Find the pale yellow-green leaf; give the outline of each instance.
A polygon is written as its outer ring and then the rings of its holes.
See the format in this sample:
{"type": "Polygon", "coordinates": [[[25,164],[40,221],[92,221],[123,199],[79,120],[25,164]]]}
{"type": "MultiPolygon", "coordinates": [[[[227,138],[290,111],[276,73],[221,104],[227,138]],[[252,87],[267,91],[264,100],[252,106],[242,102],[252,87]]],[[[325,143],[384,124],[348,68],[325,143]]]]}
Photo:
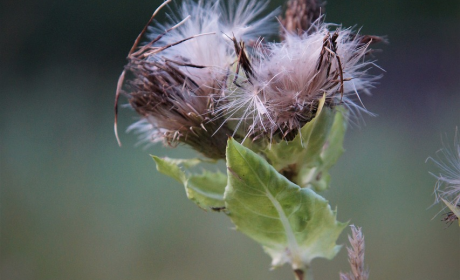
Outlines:
{"type": "Polygon", "coordinates": [[[261,157],[232,139],[229,139],[227,147],[227,157],[228,181],[224,198],[228,214],[238,229],[262,245],[267,253],[272,257],[272,266],[279,266],[289,262],[294,269],[302,269],[308,266],[314,258],[321,257],[330,259],[334,257],[340,248],[336,243],[337,238],[346,225],[336,220],[336,213],[332,211],[327,201],[310,189],[301,188],[288,180],[277,172],[270,164],[261,157]]]}
{"type": "Polygon", "coordinates": [[[179,159],[161,158],[154,156],[151,157],[156,161],[158,171],[173,178],[183,184],[188,198],[194,202],[200,207],[204,209],[209,208],[220,208],[224,207],[223,195],[227,181],[227,176],[220,172],[214,172],[204,171],[200,174],[194,174],[189,172],[185,172],[182,168],[190,168],[196,166],[203,161],[199,159],[179,159]]]}

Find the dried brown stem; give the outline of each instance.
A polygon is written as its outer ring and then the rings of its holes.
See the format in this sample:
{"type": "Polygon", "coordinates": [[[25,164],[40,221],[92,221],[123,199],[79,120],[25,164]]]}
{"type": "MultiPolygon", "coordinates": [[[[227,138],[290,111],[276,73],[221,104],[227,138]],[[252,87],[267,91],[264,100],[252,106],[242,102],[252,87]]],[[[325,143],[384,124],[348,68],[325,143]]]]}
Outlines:
{"type": "Polygon", "coordinates": [[[318,19],[324,11],[324,6],[321,0],[288,0],[287,6],[285,14],[285,18],[280,20],[282,27],[280,31],[280,35],[281,39],[284,39],[284,34],[288,32],[300,35],[309,30],[312,23],[318,19]]]}

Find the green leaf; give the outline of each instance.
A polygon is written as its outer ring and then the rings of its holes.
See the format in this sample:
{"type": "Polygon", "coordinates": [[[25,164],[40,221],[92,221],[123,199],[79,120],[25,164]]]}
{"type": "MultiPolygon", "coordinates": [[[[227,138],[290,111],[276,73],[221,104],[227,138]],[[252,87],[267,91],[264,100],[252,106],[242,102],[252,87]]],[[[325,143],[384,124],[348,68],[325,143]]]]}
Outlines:
{"type": "Polygon", "coordinates": [[[228,214],[238,229],[262,245],[267,253],[272,256],[272,266],[279,266],[289,262],[294,269],[302,269],[308,266],[313,258],[320,257],[332,259],[341,248],[335,242],[346,224],[336,221],[336,214],[325,199],[309,189],[301,188],[288,180],[277,172],[274,168],[261,157],[233,140],[229,138],[227,149],[228,182],[225,193],[225,202],[228,214]]]}
{"type": "Polygon", "coordinates": [[[313,156],[321,154],[323,144],[330,128],[330,124],[332,124],[332,118],[330,118],[332,111],[328,108],[324,108],[325,97],[323,97],[320,101],[316,115],[311,121],[304,125],[300,131],[292,141],[282,141],[268,147],[265,153],[270,163],[278,170],[280,170],[286,166],[298,163],[301,158],[303,162],[314,163],[318,158],[313,156]]]}
{"type": "Polygon", "coordinates": [[[337,161],[344,151],[343,146],[343,142],[346,129],[346,121],[341,111],[335,114],[334,120],[326,140],[323,144],[323,149],[316,161],[317,165],[313,166],[305,162],[300,164],[299,165],[299,172],[295,182],[304,187],[310,187],[317,192],[325,190],[329,187],[330,177],[329,170],[337,161]]]}
{"type": "Polygon", "coordinates": [[[161,158],[152,155],[152,157],[156,163],[158,171],[176,180],[181,183],[185,183],[187,179],[186,173],[182,171],[179,166],[180,163],[184,162],[184,160],[180,160],[172,159],[165,157],[166,158],[161,158]]]}
{"type": "Polygon", "coordinates": [[[443,199],[442,200],[444,203],[453,213],[458,219],[459,227],[460,225],[460,208],[449,202],[443,199]]]}
{"type": "Polygon", "coordinates": [[[221,208],[225,206],[223,199],[224,192],[227,181],[227,176],[220,172],[213,172],[205,171],[201,174],[189,174],[182,170],[181,167],[190,168],[196,166],[203,161],[199,159],[180,159],[160,158],[156,156],[152,156],[156,163],[158,171],[178,181],[184,185],[186,192],[188,198],[194,202],[200,207],[204,209],[209,208],[221,208]]]}
{"type": "Polygon", "coordinates": [[[203,174],[197,175],[190,175],[185,185],[187,196],[190,200],[194,201],[199,207],[204,208],[221,208],[225,206],[224,199],[224,194],[225,188],[227,184],[227,176],[220,172],[214,172],[204,171],[203,174]]]}
{"type": "Polygon", "coordinates": [[[316,117],[302,127],[299,134],[291,141],[283,141],[272,145],[264,151],[264,153],[269,162],[282,174],[290,174],[290,180],[302,187],[309,187],[316,191],[325,190],[329,185],[330,177],[328,173],[329,168],[333,166],[343,152],[342,144],[346,128],[346,124],[342,112],[336,109],[324,107],[325,97],[323,96],[318,106],[316,117]]]}
{"type": "Polygon", "coordinates": [[[338,111],[335,115],[333,124],[326,142],[326,148],[325,146],[321,155],[322,161],[324,168],[329,168],[333,166],[337,161],[340,156],[344,153],[343,143],[346,130],[347,126],[347,123],[344,116],[344,112],[338,111]]]}

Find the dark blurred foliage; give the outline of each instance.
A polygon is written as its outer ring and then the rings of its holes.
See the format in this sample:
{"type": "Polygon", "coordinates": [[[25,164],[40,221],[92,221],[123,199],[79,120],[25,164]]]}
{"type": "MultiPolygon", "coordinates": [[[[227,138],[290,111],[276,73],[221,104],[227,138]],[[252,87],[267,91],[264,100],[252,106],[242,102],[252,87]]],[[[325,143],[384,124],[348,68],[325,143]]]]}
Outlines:
{"type": "MultiPolygon", "coordinates": [[[[113,105],[116,83],[132,43],[160,1],[20,1],[5,0],[0,3],[0,63],[2,108],[0,112],[0,156],[1,210],[0,279],[293,279],[288,267],[269,272],[269,259],[256,244],[241,234],[231,230],[231,223],[222,215],[203,212],[186,199],[181,186],[157,173],[149,154],[189,157],[194,154],[186,148],[166,149],[159,145],[147,150],[134,147],[136,136],[120,133],[124,146],[118,149],[113,133],[113,105]]],[[[383,51],[374,53],[378,65],[387,71],[371,70],[383,76],[372,97],[363,97],[364,105],[379,117],[364,116],[365,125],[355,125],[348,131],[345,147],[347,151],[333,170],[332,187],[325,195],[338,210],[338,218],[362,226],[366,241],[366,261],[371,271],[371,279],[457,279],[460,272],[459,228],[452,226],[446,229],[439,216],[431,220],[441,208],[437,206],[427,209],[433,201],[432,190],[435,181],[427,171],[438,172],[432,164],[425,164],[425,159],[441,147],[441,134],[447,143],[452,143],[455,126],[460,126],[460,1],[330,0],[326,7],[326,21],[360,28],[363,34],[386,35],[390,43],[377,45],[383,51]]],[[[344,249],[333,261],[318,260],[313,263],[315,279],[338,279],[338,270],[347,271],[346,254],[344,249]]],[[[127,108],[120,113],[120,131],[124,131],[136,116],[127,108]]],[[[271,7],[282,5],[282,1],[271,1],[271,7]]],[[[346,243],[346,231],[339,242],[346,243]]]]}

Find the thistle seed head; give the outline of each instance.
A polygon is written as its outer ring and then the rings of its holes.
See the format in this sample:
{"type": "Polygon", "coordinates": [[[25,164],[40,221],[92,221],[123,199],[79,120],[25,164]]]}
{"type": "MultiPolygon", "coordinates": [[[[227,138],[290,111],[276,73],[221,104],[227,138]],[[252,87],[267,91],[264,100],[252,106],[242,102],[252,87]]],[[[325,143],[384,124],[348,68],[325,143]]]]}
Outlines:
{"type": "MultiPolygon", "coordinates": [[[[368,93],[373,84],[376,77],[366,73],[373,63],[364,60],[365,56],[369,50],[369,43],[363,43],[363,37],[355,34],[351,30],[320,22],[310,28],[310,33],[304,33],[300,36],[296,34],[286,33],[285,40],[280,43],[267,43],[259,42],[252,50],[250,59],[238,60],[239,64],[244,71],[235,71],[233,83],[226,88],[223,100],[227,101],[220,107],[221,111],[226,112],[229,120],[238,120],[237,130],[247,136],[254,137],[265,135],[271,139],[284,138],[295,135],[301,127],[315,116],[319,100],[322,96],[326,95],[326,106],[332,107],[341,103],[356,113],[365,109],[353,101],[359,98],[359,92],[368,93]]],[[[244,57],[248,54],[239,55],[241,48],[235,48],[235,56],[244,57]]]]}
{"type": "Polygon", "coordinates": [[[257,21],[253,19],[260,14],[265,5],[252,0],[243,0],[235,7],[227,7],[217,2],[183,2],[178,15],[173,15],[169,24],[165,25],[157,23],[148,36],[150,41],[138,49],[134,48],[128,57],[128,63],[125,68],[135,77],[127,82],[129,91],[125,93],[131,106],[142,118],[128,129],[141,132],[141,138],[155,142],[162,141],[172,146],[182,143],[188,144],[208,157],[213,159],[224,158],[227,138],[235,133],[221,120],[215,118],[215,108],[222,93],[228,70],[233,62],[231,41],[225,34],[233,34],[239,38],[250,41],[269,34],[276,26],[267,19],[275,17],[273,13],[257,21]]]}
{"type": "MultiPolygon", "coordinates": [[[[170,23],[149,25],[157,11],[136,40],[128,56],[128,63],[120,78],[117,91],[117,101],[120,92],[127,97],[132,108],[141,116],[141,120],[132,125],[130,129],[141,133],[141,138],[153,142],[161,141],[172,146],[182,143],[190,145],[207,157],[215,159],[224,158],[227,138],[232,136],[239,140],[249,138],[253,141],[264,138],[274,141],[289,140],[298,133],[301,127],[315,117],[319,99],[326,94],[326,106],[331,107],[343,104],[354,112],[366,111],[360,104],[354,102],[362,92],[367,93],[376,78],[366,72],[374,63],[366,61],[365,56],[370,52],[369,45],[378,38],[358,35],[351,30],[325,23],[311,10],[298,21],[301,27],[288,27],[287,21],[293,21],[288,11],[284,20],[284,41],[278,43],[265,41],[277,30],[275,18],[277,10],[264,17],[259,17],[267,3],[254,0],[241,0],[234,6],[226,6],[217,1],[202,2],[184,1],[177,14],[170,16],[170,23]],[[139,42],[146,30],[150,30],[147,43],[139,47],[139,42]],[[126,82],[126,91],[122,90],[126,73],[133,74],[126,82]]],[[[291,1],[289,5],[300,5],[298,1],[291,1]]],[[[171,1],[166,1],[161,7],[171,1]]]]}

